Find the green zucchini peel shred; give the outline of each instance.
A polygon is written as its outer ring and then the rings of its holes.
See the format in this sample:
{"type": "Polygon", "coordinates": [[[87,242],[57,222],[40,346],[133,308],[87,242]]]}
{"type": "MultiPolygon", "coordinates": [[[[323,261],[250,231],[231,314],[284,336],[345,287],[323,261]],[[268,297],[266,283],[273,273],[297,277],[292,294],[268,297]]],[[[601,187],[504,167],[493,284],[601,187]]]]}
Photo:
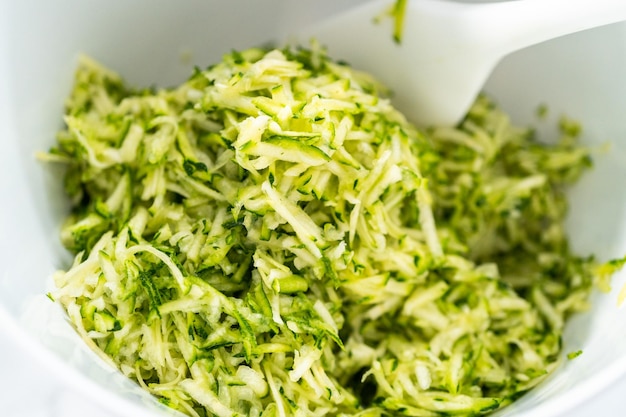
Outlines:
{"type": "Polygon", "coordinates": [[[479,97],[459,127],[417,129],[392,107],[383,89],[372,77],[330,60],[321,49],[274,49],[251,49],[227,54],[222,62],[195,73],[179,87],[155,90],[129,88],[117,74],[85,56],[81,59],[66,110],[66,125],[50,155],[68,167],[64,185],[74,207],[61,232],[63,244],[77,256],[71,267],[54,275],[57,288],[49,297],[62,304],[77,331],[128,376],[172,408],[192,416],[410,416],[484,415],[504,406],[539,383],[562,362],[561,338],[564,322],[573,313],[586,310],[598,267],[592,258],[572,254],[562,224],[568,206],[563,192],[591,165],[590,150],[577,144],[578,129],[567,123],[562,136],[548,145],[536,139],[532,131],[511,125],[507,116],[485,96],[479,97]]]}

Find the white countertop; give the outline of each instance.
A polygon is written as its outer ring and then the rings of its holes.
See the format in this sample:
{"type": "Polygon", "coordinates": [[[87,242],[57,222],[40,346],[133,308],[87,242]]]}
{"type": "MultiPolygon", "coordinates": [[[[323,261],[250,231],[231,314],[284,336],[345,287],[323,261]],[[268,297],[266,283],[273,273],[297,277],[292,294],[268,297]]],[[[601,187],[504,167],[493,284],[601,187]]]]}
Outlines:
{"type": "MultiPolygon", "coordinates": [[[[8,417],[116,417],[114,413],[98,408],[72,391],[62,383],[60,379],[31,359],[3,334],[0,333],[0,408],[0,416],[8,417]]],[[[592,401],[566,414],[569,417],[625,417],[624,399],[626,395],[626,377],[592,401]]]]}

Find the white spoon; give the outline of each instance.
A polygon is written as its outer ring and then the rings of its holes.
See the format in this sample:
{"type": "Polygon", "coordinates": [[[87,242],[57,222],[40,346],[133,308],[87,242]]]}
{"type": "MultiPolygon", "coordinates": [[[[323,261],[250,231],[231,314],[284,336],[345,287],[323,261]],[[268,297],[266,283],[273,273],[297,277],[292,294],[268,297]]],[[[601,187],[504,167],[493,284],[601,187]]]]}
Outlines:
{"type": "Polygon", "coordinates": [[[371,73],[393,90],[393,103],[414,122],[423,125],[454,125],[464,116],[495,66],[504,56],[519,49],[567,34],[620,21],[626,19],[626,0],[514,0],[473,4],[441,0],[408,0],[401,43],[394,43],[392,35],[392,18],[387,18],[377,24],[373,21],[393,5],[393,0],[373,0],[300,31],[296,39],[313,36],[327,47],[331,57],[346,61],[355,67],[371,73]]]}

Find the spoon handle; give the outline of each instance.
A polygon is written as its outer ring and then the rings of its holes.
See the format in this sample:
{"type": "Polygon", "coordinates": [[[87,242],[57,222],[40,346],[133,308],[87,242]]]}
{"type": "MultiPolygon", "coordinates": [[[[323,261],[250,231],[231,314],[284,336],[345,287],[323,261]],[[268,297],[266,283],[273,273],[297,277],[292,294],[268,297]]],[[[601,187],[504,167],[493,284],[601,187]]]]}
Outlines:
{"type": "Polygon", "coordinates": [[[377,78],[392,89],[394,105],[406,114],[414,123],[427,124],[455,125],[467,111],[497,63],[505,56],[519,49],[567,34],[620,21],[626,19],[626,0],[513,0],[485,3],[465,3],[447,0],[407,0],[401,43],[395,44],[391,35],[391,19],[382,19],[381,24],[373,24],[374,17],[379,16],[393,4],[393,0],[369,0],[352,9],[306,28],[301,28],[296,31],[300,39],[316,38],[327,47],[331,56],[341,57],[355,67],[376,74],[377,78]]]}
{"type": "Polygon", "coordinates": [[[502,53],[507,54],[516,50],[565,35],[626,20],[626,0],[514,0],[497,3],[476,4],[466,7],[458,16],[466,22],[470,22],[479,35],[485,37],[487,44],[494,44],[494,37],[499,37],[499,43],[502,53]]]}

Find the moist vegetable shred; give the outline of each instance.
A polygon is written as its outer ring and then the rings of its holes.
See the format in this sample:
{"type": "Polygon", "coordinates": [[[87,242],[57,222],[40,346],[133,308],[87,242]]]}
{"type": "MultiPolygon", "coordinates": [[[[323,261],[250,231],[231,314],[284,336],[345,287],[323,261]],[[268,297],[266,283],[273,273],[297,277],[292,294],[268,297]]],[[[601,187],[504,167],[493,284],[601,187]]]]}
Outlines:
{"type": "Polygon", "coordinates": [[[561,338],[564,322],[572,313],[585,310],[598,270],[592,258],[572,254],[562,223],[568,206],[563,192],[590,164],[590,151],[577,143],[578,125],[563,122],[560,137],[539,141],[530,129],[515,127],[487,96],[479,97],[459,127],[417,129],[390,105],[386,90],[370,76],[330,60],[321,49],[251,49],[226,55],[221,63],[196,72],[185,82],[172,89],[132,89],[114,72],[87,58],[81,60],[67,105],[65,127],[47,158],[66,164],[65,188],[74,208],[62,230],[62,243],[76,255],[72,266],[55,274],[56,291],[51,296],[63,305],[77,332],[117,367],[168,406],[192,416],[412,416],[481,415],[503,407],[540,382],[562,362],[561,338]]]}

